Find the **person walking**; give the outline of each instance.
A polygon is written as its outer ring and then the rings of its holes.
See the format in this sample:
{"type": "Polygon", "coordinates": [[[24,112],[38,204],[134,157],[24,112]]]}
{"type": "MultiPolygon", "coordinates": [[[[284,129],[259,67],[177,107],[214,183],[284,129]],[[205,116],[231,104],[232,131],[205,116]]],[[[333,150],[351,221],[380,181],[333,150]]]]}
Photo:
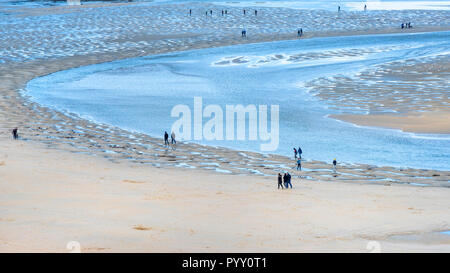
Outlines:
{"type": "Polygon", "coordinates": [[[18,133],[18,128],[14,128],[12,131],[12,135],[14,140],[17,140],[19,138],[18,133]]]}
{"type": "Polygon", "coordinates": [[[301,158],[299,155],[299,158],[297,160],[297,170],[301,171],[301,158]]]}
{"type": "Polygon", "coordinates": [[[302,154],[302,150],[300,146],[299,147],[297,151],[298,153],[298,157],[301,158],[302,154]]]}
{"type": "Polygon", "coordinates": [[[286,188],[289,188],[289,185],[292,190],[291,178],[291,175],[289,173],[288,171],[287,176],[286,188]]]}
{"type": "Polygon", "coordinates": [[[282,177],[280,173],[278,173],[278,189],[280,189],[280,186],[282,190],[283,188],[282,181],[282,177]]]}
{"type": "Polygon", "coordinates": [[[192,9],[190,9],[189,11],[190,17],[192,14],[192,9]]]}
{"type": "Polygon", "coordinates": [[[294,158],[297,159],[297,151],[295,147],[293,148],[294,152],[294,158]]]}
{"type": "Polygon", "coordinates": [[[337,162],[335,158],[333,161],[333,172],[336,173],[336,170],[337,162]]]}
{"type": "Polygon", "coordinates": [[[169,136],[167,132],[168,131],[165,131],[164,136],[165,145],[169,145],[169,141],[168,140],[169,136]]]}
{"type": "Polygon", "coordinates": [[[255,16],[257,16],[257,10],[254,11],[255,16]]]}
{"type": "Polygon", "coordinates": [[[172,144],[176,144],[175,135],[175,134],[173,131],[171,134],[171,142],[172,144]]]}

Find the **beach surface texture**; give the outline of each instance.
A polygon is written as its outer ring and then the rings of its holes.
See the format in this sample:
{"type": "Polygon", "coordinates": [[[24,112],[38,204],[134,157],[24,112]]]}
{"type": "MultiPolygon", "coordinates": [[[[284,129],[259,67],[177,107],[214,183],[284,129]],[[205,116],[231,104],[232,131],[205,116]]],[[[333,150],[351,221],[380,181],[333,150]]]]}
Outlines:
{"type": "MultiPolygon", "coordinates": [[[[337,11],[317,9],[294,9],[279,7],[257,7],[257,17],[253,13],[254,7],[246,7],[250,12],[243,16],[242,7],[205,3],[154,4],[144,3],[88,3],[81,5],[30,6],[0,5],[0,246],[0,252],[69,252],[68,243],[80,244],[82,252],[263,252],[369,252],[368,243],[374,241],[386,252],[450,252],[450,190],[449,155],[443,155],[440,168],[417,168],[339,161],[337,172],[333,171],[332,161],[315,160],[313,155],[302,163],[303,171],[296,171],[293,155],[269,154],[190,143],[179,142],[175,147],[166,147],[160,138],[93,121],[37,103],[27,96],[26,85],[34,79],[66,70],[131,58],[201,49],[297,39],[297,28],[302,27],[304,39],[323,37],[377,34],[450,32],[450,10],[389,10],[337,11]],[[277,190],[277,173],[288,171],[293,175],[293,189],[277,190]],[[19,140],[12,140],[12,128],[19,128],[19,140]],[[400,29],[403,22],[413,22],[413,29],[400,29]],[[248,37],[241,37],[241,29],[246,29],[248,37]],[[221,16],[221,10],[227,10],[227,16],[221,16]]],[[[339,76],[313,79],[304,84],[313,95],[336,109],[353,109],[356,104],[362,113],[349,112],[329,115],[334,119],[362,126],[386,128],[441,137],[450,135],[449,86],[450,56],[448,52],[365,69],[353,77],[339,76]]],[[[334,54],[353,57],[361,53],[349,52],[301,57],[306,58],[327,58],[334,54]]]]}

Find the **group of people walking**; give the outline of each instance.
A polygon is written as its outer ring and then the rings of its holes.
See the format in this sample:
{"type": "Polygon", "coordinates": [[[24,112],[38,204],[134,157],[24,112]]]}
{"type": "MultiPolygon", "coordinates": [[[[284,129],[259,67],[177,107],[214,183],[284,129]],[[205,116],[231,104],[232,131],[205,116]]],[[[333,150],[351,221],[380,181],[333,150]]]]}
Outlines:
{"type": "MultiPolygon", "coordinates": [[[[168,135],[167,131],[165,131],[164,136],[165,145],[168,145],[166,146],[170,145],[169,140],[169,133],[168,135]]],[[[176,133],[172,132],[170,138],[171,136],[171,144],[176,144],[175,134],[176,133]]]]}
{"type": "MultiPolygon", "coordinates": [[[[213,10],[211,10],[207,11],[209,10],[205,11],[206,16],[208,16],[208,14],[212,16],[213,14],[213,10]]],[[[228,10],[221,10],[221,14],[222,16],[227,15],[228,15],[228,10]]],[[[254,16],[257,16],[258,14],[258,12],[255,8],[254,12],[254,16]]],[[[192,9],[189,9],[189,15],[192,16],[192,9]]],[[[244,8],[243,11],[243,13],[245,16],[247,12],[244,8]]]]}
{"type": "MultiPolygon", "coordinates": [[[[283,182],[284,184],[284,188],[292,187],[291,180],[291,176],[288,171],[282,176],[279,172],[278,175],[278,189],[283,188],[283,182]]],[[[294,157],[297,163],[296,170],[301,171],[302,169],[302,164],[301,166],[302,160],[302,154],[303,152],[300,146],[297,150],[294,146],[293,150],[294,152],[294,157]]],[[[335,157],[332,162],[333,166],[333,173],[336,173],[337,161],[335,157]]]]}
{"type": "Polygon", "coordinates": [[[301,147],[298,147],[298,151],[295,147],[293,148],[294,152],[294,158],[297,159],[297,157],[301,158],[302,152],[302,151],[301,147]]]}
{"type": "Polygon", "coordinates": [[[402,23],[401,25],[401,29],[402,29],[409,28],[407,29],[412,28],[411,23],[412,22],[407,22],[409,23],[402,23]]]}
{"type": "MultiPolygon", "coordinates": [[[[367,11],[367,6],[365,3],[364,7],[364,11],[367,11]]],[[[339,5],[338,7],[338,12],[342,11],[341,10],[341,8],[339,5]]]]}
{"type": "Polygon", "coordinates": [[[278,175],[278,189],[289,188],[289,186],[292,190],[291,177],[291,175],[287,172],[288,173],[284,173],[283,177],[279,172],[278,175]],[[284,183],[284,188],[283,185],[283,181],[284,183]]]}
{"type": "MultiPolygon", "coordinates": [[[[301,28],[300,27],[297,31],[297,37],[302,37],[303,33],[303,29],[301,28]]],[[[247,37],[247,36],[246,33],[247,35],[246,29],[242,29],[241,33],[241,37],[247,37]]]]}
{"type": "Polygon", "coordinates": [[[293,148],[294,152],[294,157],[296,160],[297,166],[297,170],[300,170],[301,172],[301,162],[302,158],[301,157],[302,153],[302,149],[299,147],[298,146],[298,151],[295,147],[293,148]]]}
{"type": "MultiPolygon", "coordinates": [[[[297,31],[297,37],[302,37],[303,35],[303,29],[301,28],[300,27],[297,31]]],[[[241,37],[247,37],[247,32],[245,28],[241,30],[241,37]]],[[[205,13],[206,16],[210,15],[211,17],[213,14],[213,10],[205,11],[205,13]]],[[[228,14],[228,10],[221,10],[222,17],[223,16],[228,14]]],[[[258,14],[258,10],[255,9],[254,12],[254,16],[257,16],[258,14]]],[[[189,9],[189,15],[192,16],[192,9],[189,9]]],[[[247,12],[244,8],[243,11],[243,13],[245,16],[247,12]]]]}
{"type": "MultiPolygon", "coordinates": [[[[258,11],[255,9],[254,11],[254,15],[257,16],[258,11]]],[[[246,11],[247,10],[243,9],[243,14],[246,15],[246,11]]]]}

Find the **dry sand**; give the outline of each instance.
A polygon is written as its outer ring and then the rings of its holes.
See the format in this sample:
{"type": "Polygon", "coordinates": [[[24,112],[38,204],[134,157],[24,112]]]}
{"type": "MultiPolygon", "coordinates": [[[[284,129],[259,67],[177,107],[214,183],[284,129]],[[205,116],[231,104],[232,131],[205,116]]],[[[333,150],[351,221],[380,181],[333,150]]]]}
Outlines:
{"type": "Polygon", "coordinates": [[[136,164],[114,163],[104,159],[49,149],[39,144],[2,139],[0,141],[0,202],[1,206],[0,229],[0,251],[67,252],[66,246],[69,241],[79,241],[82,252],[114,252],[121,251],[166,252],[189,251],[201,252],[218,251],[271,251],[279,252],[320,251],[368,252],[366,248],[369,241],[379,241],[382,252],[397,251],[437,251],[450,252],[450,237],[437,232],[449,229],[450,216],[449,189],[445,188],[351,184],[331,182],[313,182],[293,178],[293,190],[276,190],[276,181],[273,177],[240,176],[194,171],[186,171],[175,168],[160,169],[136,164]]]}
{"type": "Polygon", "coordinates": [[[405,132],[423,133],[446,134],[450,134],[450,111],[437,111],[417,113],[394,115],[390,114],[374,115],[330,115],[330,117],[355,124],[364,126],[377,127],[382,127],[394,129],[399,129],[405,132]]]}
{"type": "MultiPolygon", "coordinates": [[[[291,27],[298,16],[302,16],[312,29],[306,29],[306,37],[366,33],[369,26],[374,33],[397,32],[392,18],[415,18],[419,23],[414,31],[448,30],[450,26],[437,23],[448,17],[448,12],[408,11],[402,13],[388,12],[374,12],[374,17],[344,12],[336,20],[336,14],[325,11],[294,11],[287,9],[262,9],[257,18],[242,18],[236,15],[240,9],[230,8],[232,15],[225,21],[221,19],[207,21],[202,17],[188,18],[185,13],[187,6],[172,6],[149,7],[137,5],[110,5],[100,7],[78,8],[66,7],[10,11],[11,16],[26,19],[6,21],[1,35],[0,86],[0,180],[1,186],[0,251],[46,251],[65,252],[67,241],[79,241],[84,251],[365,251],[368,240],[379,240],[383,251],[449,251],[449,238],[436,232],[449,229],[448,183],[450,172],[427,170],[401,169],[360,164],[339,166],[337,175],[332,174],[330,164],[311,160],[305,163],[306,170],[300,180],[294,172],[294,190],[276,191],[274,175],[279,171],[291,169],[292,159],[275,155],[266,156],[218,148],[179,144],[175,151],[164,148],[160,140],[64,115],[26,100],[18,92],[32,78],[65,69],[126,58],[188,49],[293,38],[291,27]],[[10,128],[20,127],[21,141],[10,141],[10,128]],[[252,35],[247,39],[240,39],[239,32],[244,22],[252,35]],[[64,17],[63,24],[55,23],[53,13],[64,17]],[[408,185],[420,182],[421,187],[408,185]],[[220,174],[223,170],[233,174],[220,174]]],[[[216,6],[195,4],[194,8],[202,9],[216,6]]]]}

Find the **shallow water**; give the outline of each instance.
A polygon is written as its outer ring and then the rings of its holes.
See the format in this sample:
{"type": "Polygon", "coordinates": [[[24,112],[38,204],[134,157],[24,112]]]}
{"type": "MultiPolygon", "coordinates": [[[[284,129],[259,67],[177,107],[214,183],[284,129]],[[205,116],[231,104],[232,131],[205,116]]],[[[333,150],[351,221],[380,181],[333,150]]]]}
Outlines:
{"type": "MultiPolygon", "coordinates": [[[[225,0],[81,0],[82,3],[120,2],[144,2],[151,5],[168,4],[174,3],[207,2],[223,5],[241,7],[277,7],[299,9],[313,9],[336,10],[339,5],[342,11],[354,11],[363,10],[366,4],[368,10],[405,10],[409,9],[424,10],[450,10],[450,1],[446,0],[423,1],[385,0],[370,0],[366,1],[344,0],[339,1],[321,0],[284,0],[266,1],[244,0],[235,1],[225,0]]],[[[36,6],[34,7],[45,6],[62,5],[71,4],[66,0],[0,0],[0,5],[11,6],[36,6]]]]}
{"type": "MultiPolygon", "coordinates": [[[[398,60],[447,54],[450,47],[450,32],[439,33],[320,38],[235,46],[191,51],[132,59],[72,69],[35,79],[28,83],[27,94],[38,103],[78,114],[82,117],[159,137],[177,119],[170,116],[172,107],[179,104],[186,104],[193,110],[193,96],[203,97],[203,105],[216,104],[225,109],[226,104],[280,105],[280,146],[274,153],[292,156],[292,147],[302,146],[304,158],[331,162],[335,157],[339,162],[362,163],[379,165],[450,170],[450,135],[422,135],[390,130],[361,127],[327,118],[326,115],[340,113],[329,108],[325,102],[317,99],[302,86],[307,81],[320,77],[326,77],[341,74],[350,76],[367,67],[398,60]]],[[[260,141],[205,141],[196,141],[206,145],[222,146],[245,150],[259,151],[260,141]]]]}
{"type": "Polygon", "coordinates": [[[450,1],[441,0],[439,1],[414,1],[392,0],[360,1],[349,0],[345,1],[313,0],[305,0],[301,1],[295,0],[273,1],[256,1],[248,0],[234,1],[224,0],[218,1],[216,0],[217,3],[225,3],[229,5],[247,7],[245,6],[268,7],[284,7],[298,9],[313,9],[336,10],[339,5],[342,11],[353,11],[364,10],[364,5],[366,5],[368,10],[400,10],[413,9],[424,10],[422,9],[431,10],[450,10],[450,1]]]}

